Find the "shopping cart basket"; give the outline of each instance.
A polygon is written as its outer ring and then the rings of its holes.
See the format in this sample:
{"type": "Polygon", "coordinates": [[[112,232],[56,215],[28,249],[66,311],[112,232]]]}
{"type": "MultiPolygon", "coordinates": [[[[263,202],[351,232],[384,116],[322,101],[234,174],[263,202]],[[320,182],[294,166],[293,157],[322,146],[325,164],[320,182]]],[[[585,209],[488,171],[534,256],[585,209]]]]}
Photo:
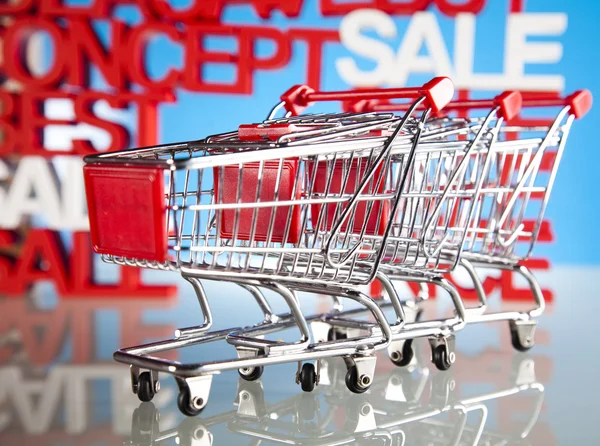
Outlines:
{"type": "MultiPolygon", "coordinates": [[[[545,305],[541,289],[534,276],[524,263],[530,257],[542,225],[544,213],[573,120],[583,117],[591,108],[592,98],[590,91],[582,90],[562,99],[554,96],[533,95],[522,100],[522,108],[562,108],[550,126],[545,120],[509,119],[498,130],[499,134],[491,149],[484,181],[475,200],[475,215],[467,233],[460,262],[470,277],[479,300],[477,307],[466,309],[466,323],[509,320],[512,345],[519,351],[526,351],[534,345],[536,318],[543,313],[545,305]],[[483,286],[474,268],[508,270],[518,273],[528,282],[536,305],[528,311],[487,312],[488,302],[483,286]]],[[[362,111],[384,112],[404,109],[403,105],[373,101],[365,101],[359,104],[362,111]]],[[[453,102],[447,105],[444,110],[455,109],[467,111],[481,101],[466,100],[453,102]]]]}
{"type": "Polygon", "coordinates": [[[521,119],[509,120],[502,130],[504,137],[493,146],[490,165],[476,205],[477,211],[466,241],[463,264],[469,263],[478,268],[510,270],[519,274],[528,282],[536,305],[528,311],[487,312],[487,300],[480,282],[472,275],[479,300],[479,307],[468,310],[467,319],[468,323],[508,320],[513,347],[520,351],[526,351],[534,345],[536,318],[543,313],[545,305],[541,289],[534,276],[524,263],[530,257],[542,225],[543,218],[570,129],[574,119],[583,117],[591,108],[592,98],[590,91],[582,90],[564,98],[525,98],[522,107],[561,108],[550,126],[521,119]]]}
{"type": "MultiPolygon", "coordinates": [[[[468,109],[488,109],[485,117],[469,119],[445,116],[434,116],[426,122],[426,136],[421,137],[421,146],[410,169],[405,176],[406,186],[391,212],[392,221],[385,251],[379,265],[378,278],[386,290],[393,289],[393,281],[428,283],[442,287],[452,297],[455,313],[453,318],[407,323],[393,333],[393,341],[388,349],[392,361],[400,367],[409,364],[413,356],[412,342],[415,337],[428,337],[431,345],[433,362],[441,370],[447,370],[455,360],[453,333],[464,326],[465,309],[460,296],[455,287],[441,275],[451,272],[459,262],[465,241],[476,210],[475,204],[491,160],[488,155],[505,119],[512,119],[520,110],[522,97],[519,92],[506,92],[491,100],[475,100],[468,104],[468,109]]],[[[357,321],[348,322],[341,313],[327,321],[339,329],[341,321],[345,327],[357,328],[361,323],[357,321]]],[[[443,113],[466,110],[467,104],[457,101],[445,105],[443,113]]],[[[363,110],[378,106],[373,100],[352,105],[363,110]]],[[[403,104],[386,104],[388,110],[403,108],[403,104]]]]}
{"type": "MultiPolygon", "coordinates": [[[[391,326],[373,300],[350,286],[370,282],[376,274],[389,225],[385,210],[399,199],[402,189],[393,189],[391,160],[405,159],[404,170],[414,158],[429,110],[436,112],[453,96],[452,82],[446,78],[436,78],[421,88],[361,91],[356,97],[378,98],[403,97],[415,100],[404,116],[374,113],[329,114],[275,119],[256,125],[242,126],[235,132],[213,136],[200,141],[143,148],[86,157],[85,178],[93,246],[110,263],[178,271],[193,284],[206,317],[203,325],[177,331],[174,339],[116,351],[114,359],[131,365],[133,390],[143,399],[150,399],[158,388],[158,371],[174,374],[180,387],[179,408],[190,416],[205,408],[213,373],[236,368],[250,380],[259,377],[263,365],[341,356],[347,361],[352,387],[366,390],[371,381],[375,358],[373,352],[390,344],[391,326]],[[200,283],[200,279],[233,281],[250,289],[271,288],[283,296],[291,310],[291,324],[299,328],[303,337],[296,343],[275,342],[258,338],[283,324],[265,324],[247,329],[235,328],[213,332],[207,331],[212,322],[206,297],[200,283]],[[359,301],[373,313],[382,334],[377,337],[310,344],[310,333],[295,290],[318,290],[359,301]],[[224,338],[236,347],[239,359],[200,364],[181,364],[155,357],[154,353],[224,338]],[[411,116],[421,103],[427,106],[420,120],[411,116]],[[320,182],[324,174],[330,181],[320,182]],[[353,265],[364,263],[360,270],[353,265]]],[[[347,93],[320,93],[303,86],[292,89],[282,97],[282,105],[292,112],[314,101],[346,98],[347,93]]],[[[315,380],[314,370],[307,366],[302,385],[315,380]]],[[[396,326],[404,323],[398,316],[396,326]]]]}

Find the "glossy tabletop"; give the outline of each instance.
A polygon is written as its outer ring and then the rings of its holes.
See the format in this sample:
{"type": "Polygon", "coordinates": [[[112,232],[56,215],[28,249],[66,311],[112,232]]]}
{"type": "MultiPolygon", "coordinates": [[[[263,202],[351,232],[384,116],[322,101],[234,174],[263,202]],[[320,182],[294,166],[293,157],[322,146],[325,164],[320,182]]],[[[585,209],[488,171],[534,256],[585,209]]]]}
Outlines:
{"type": "MultiPolygon", "coordinates": [[[[170,376],[161,376],[161,389],[150,403],[141,403],[132,392],[128,367],[113,361],[112,352],[118,348],[172,336],[175,329],[199,323],[201,317],[192,288],[180,281],[178,296],[168,299],[139,297],[135,299],[55,298],[51,289],[40,288],[21,298],[0,298],[0,445],[167,445],[350,444],[407,445],[556,445],[600,445],[600,383],[598,378],[600,343],[595,332],[600,308],[595,281],[599,270],[557,266],[551,271],[537,274],[542,286],[553,298],[539,324],[536,335],[537,345],[526,354],[512,350],[507,322],[467,327],[456,335],[457,360],[449,371],[440,372],[430,363],[427,339],[415,340],[416,358],[406,368],[395,367],[384,353],[379,353],[374,383],[365,395],[350,394],[345,384],[345,365],[340,358],[321,361],[320,382],[313,393],[303,393],[295,381],[297,363],[269,366],[257,382],[243,381],[235,371],[214,376],[208,407],[197,417],[187,418],[177,411],[177,385],[170,376]]],[[[216,329],[256,323],[261,313],[242,290],[234,285],[210,282],[205,285],[214,313],[216,329]]],[[[186,363],[230,357],[234,350],[228,344],[220,342],[169,353],[167,357],[186,363]]],[[[306,313],[330,307],[327,297],[301,294],[301,306],[306,313]]],[[[449,307],[442,295],[427,303],[425,317],[446,313],[449,307]]],[[[497,308],[520,308],[526,303],[512,302],[506,292],[497,308]]],[[[283,303],[273,299],[276,310],[285,311],[283,303]]],[[[287,339],[298,334],[292,331],[281,335],[287,339]]],[[[500,301],[498,293],[491,300],[500,301]]]]}

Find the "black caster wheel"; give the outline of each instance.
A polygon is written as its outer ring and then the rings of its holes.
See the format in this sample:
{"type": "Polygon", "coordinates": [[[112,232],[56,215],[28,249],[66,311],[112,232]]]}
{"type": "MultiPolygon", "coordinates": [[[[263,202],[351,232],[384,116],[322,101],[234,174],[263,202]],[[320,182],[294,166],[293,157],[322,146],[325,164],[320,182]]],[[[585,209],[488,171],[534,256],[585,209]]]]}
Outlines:
{"type": "Polygon", "coordinates": [[[532,348],[535,344],[533,339],[528,338],[524,341],[528,343],[524,343],[519,336],[518,329],[514,328],[511,325],[510,329],[512,346],[519,352],[526,352],[532,348]]]}
{"type": "Polygon", "coordinates": [[[346,385],[348,389],[352,392],[357,394],[361,394],[367,391],[371,384],[371,379],[368,377],[362,377],[362,382],[360,382],[361,378],[358,375],[358,370],[356,366],[351,366],[347,371],[345,379],[346,385]]]}
{"type": "Polygon", "coordinates": [[[201,413],[204,407],[203,404],[205,403],[202,401],[192,401],[190,390],[187,386],[182,386],[179,393],[177,403],[179,409],[184,415],[192,417],[192,416],[196,416],[201,413]],[[198,408],[198,406],[203,406],[203,407],[198,408]]]}
{"type": "Polygon", "coordinates": [[[303,363],[299,376],[299,378],[302,390],[306,392],[312,392],[315,387],[317,378],[314,364],[310,363],[303,363]]]}
{"type": "Polygon", "coordinates": [[[407,366],[412,360],[414,356],[414,352],[412,348],[412,339],[409,339],[404,342],[401,352],[395,351],[390,354],[390,359],[393,364],[397,366],[402,367],[407,366]]]}
{"type": "Polygon", "coordinates": [[[150,402],[153,398],[155,393],[154,391],[151,374],[150,372],[144,372],[139,375],[138,382],[137,395],[140,401],[145,402],[150,402]]]}
{"type": "Polygon", "coordinates": [[[347,339],[347,333],[344,332],[338,329],[332,327],[332,328],[329,329],[327,339],[329,341],[340,340],[347,339]]]}
{"type": "Polygon", "coordinates": [[[261,366],[257,366],[259,367],[252,367],[238,370],[240,377],[247,381],[254,381],[260,378],[263,373],[265,367],[261,366]]]}
{"type": "Polygon", "coordinates": [[[441,371],[445,371],[449,369],[452,365],[447,356],[446,349],[444,345],[438,345],[432,352],[432,360],[436,367],[441,371]]]}

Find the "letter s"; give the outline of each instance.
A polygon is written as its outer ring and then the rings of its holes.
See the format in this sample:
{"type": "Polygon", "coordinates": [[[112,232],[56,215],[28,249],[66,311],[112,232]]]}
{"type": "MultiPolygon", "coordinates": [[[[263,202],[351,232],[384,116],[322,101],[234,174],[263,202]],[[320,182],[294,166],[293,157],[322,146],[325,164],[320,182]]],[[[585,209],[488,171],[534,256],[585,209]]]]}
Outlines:
{"type": "Polygon", "coordinates": [[[390,16],[381,11],[372,9],[360,9],[347,14],[342,20],[340,26],[340,40],[343,46],[355,54],[375,61],[378,65],[371,71],[361,71],[352,57],[344,57],[336,60],[336,68],[343,81],[350,85],[356,86],[372,87],[382,85],[393,71],[395,55],[391,47],[379,40],[361,35],[361,31],[365,29],[372,29],[380,36],[384,38],[394,38],[397,34],[396,26],[390,16]]]}

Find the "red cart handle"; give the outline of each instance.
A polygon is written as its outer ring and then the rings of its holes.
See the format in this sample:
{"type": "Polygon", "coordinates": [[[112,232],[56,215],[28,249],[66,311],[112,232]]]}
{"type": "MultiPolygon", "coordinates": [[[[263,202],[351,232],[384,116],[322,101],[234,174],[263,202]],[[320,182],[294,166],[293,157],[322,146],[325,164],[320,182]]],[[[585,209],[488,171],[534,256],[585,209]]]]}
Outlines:
{"type": "Polygon", "coordinates": [[[546,97],[542,96],[533,97],[529,98],[527,97],[523,99],[523,107],[546,107],[569,106],[571,110],[570,111],[576,119],[579,119],[586,115],[591,108],[593,101],[592,93],[588,90],[579,90],[563,98],[550,96],[546,97]]]}
{"type": "MultiPolygon", "coordinates": [[[[519,114],[524,101],[520,92],[516,91],[506,91],[492,99],[458,100],[450,102],[444,107],[444,111],[464,111],[476,109],[488,109],[498,107],[498,115],[507,120],[511,120],[519,114]]],[[[351,104],[351,110],[355,112],[386,112],[403,111],[407,109],[407,104],[397,103],[380,103],[375,100],[365,100],[351,104]]]]}
{"type": "Polygon", "coordinates": [[[365,99],[379,100],[386,99],[397,99],[401,98],[410,99],[417,99],[421,97],[425,97],[425,107],[432,109],[433,113],[438,113],[452,98],[454,94],[454,87],[452,81],[447,77],[436,77],[420,87],[381,89],[369,89],[353,91],[342,91],[322,92],[316,91],[308,86],[304,85],[298,85],[294,86],[281,95],[281,100],[286,110],[294,115],[300,114],[309,105],[314,102],[321,101],[338,101],[350,100],[357,101],[365,99]]]}
{"type": "MultiPolygon", "coordinates": [[[[524,97],[516,91],[507,91],[491,100],[473,100],[453,101],[449,103],[444,107],[444,111],[455,110],[465,110],[491,107],[496,106],[500,107],[499,113],[504,119],[509,120],[517,116],[521,108],[528,107],[546,107],[569,106],[573,115],[578,119],[586,115],[591,108],[593,102],[592,93],[588,90],[579,90],[563,98],[557,97],[553,95],[537,95],[534,97],[524,97]]],[[[406,104],[398,103],[380,103],[375,100],[366,100],[362,101],[358,101],[350,105],[350,109],[355,112],[380,112],[403,111],[408,108],[406,104]]]]}

